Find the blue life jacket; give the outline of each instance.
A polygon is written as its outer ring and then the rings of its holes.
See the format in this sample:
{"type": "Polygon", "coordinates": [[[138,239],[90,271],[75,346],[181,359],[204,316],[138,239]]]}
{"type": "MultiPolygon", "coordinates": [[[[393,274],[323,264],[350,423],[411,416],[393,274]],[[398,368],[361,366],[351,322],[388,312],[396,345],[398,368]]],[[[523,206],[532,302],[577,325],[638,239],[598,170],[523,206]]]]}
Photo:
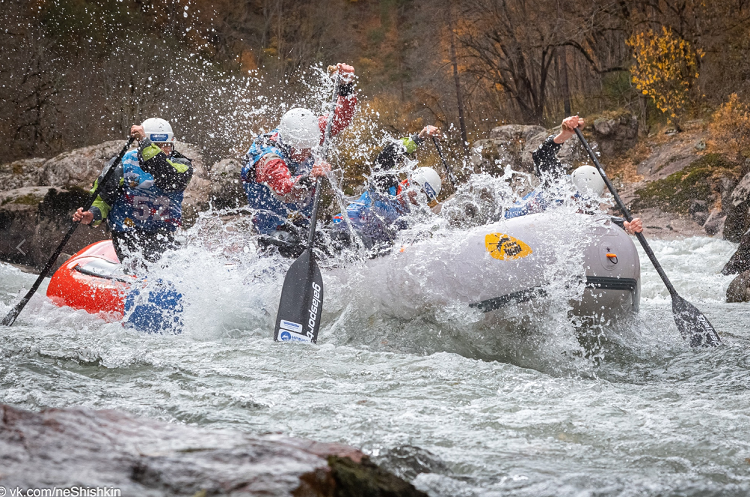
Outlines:
{"type": "Polygon", "coordinates": [[[255,167],[258,161],[267,154],[272,154],[276,155],[285,162],[292,176],[307,174],[311,171],[314,161],[312,156],[301,163],[293,161],[278,141],[278,130],[276,129],[268,133],[258,135],[245,156],[241,176],[250,208],[254,210],[253,221],[259,233],[264,234],[271,234],[284,225],[286,220],[292,218],[302,218],[301,224],[307,227],[312,211],[312,195],[314,189],[305,201],[300,203],[286,203],[279,199],[267,185],[257,182],[255,167]]]}
{"type": "Polygon", "coordinates": [[[132,150],[125,155],[122,160],[123,175],[122,192],[108,214],[107,220],[112,230],[118,232],[125,232],[137,229],[148,231],[166,230],[173,231],[182,224],[182,211],[183,191],[175,192],[166,192],[155,186],[153,176],[141,169],[137,150],[132,150]]]}
{"type": "MultiPolygon", "coordinates": [[[[530,214],[543,212],[552,207],[557,207],[563,205],[565,199],[559,198],[553,198],[548,189],[541,185],[529,193],[513,205],[505,210],[504,219],[510,219],[530,214]]],[[[573,197],[575,199],[581,199],[582,195],[577,191],[573,197]]]]}
{"type": "MultiPolygon", "coordinates": [[[[347,206],[346,213],[353,227],[365,241],[369,245],[380,242],[390,242],[392,237],[388,230],[393,227],[400,228],[397,224],[398,219],[409,211],[408,207],[403,204],[397,197],[390,195],[382,195],[373,190],[366,190],[358,199],[347,206]]],[[[335,228],[346,230],[347,226],[341,213],[333,217],[332,222],[335,228]]],[[[397,187],[393,187],[394,192],[397,187]]]]}

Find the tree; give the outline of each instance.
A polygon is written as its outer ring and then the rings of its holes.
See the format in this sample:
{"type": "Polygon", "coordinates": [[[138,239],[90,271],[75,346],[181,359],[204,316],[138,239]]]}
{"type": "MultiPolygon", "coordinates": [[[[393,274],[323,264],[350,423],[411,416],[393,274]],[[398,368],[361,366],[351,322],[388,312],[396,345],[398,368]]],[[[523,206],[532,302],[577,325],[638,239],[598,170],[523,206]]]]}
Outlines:
{"type": "Polygon", "coordinates": [[[701,49],[694,50],[687,41],[677,36],[668,27],[662,27],[661,33],[650,30],[635,34],[627,40],[627,45],[632,48],[635,62],[631,68],[633,82],[642,93],[652,98],[658,109],[665,113],[672,124],[680,131],[679,121],[687,103],[690,89],[694,80],[698,78],[698,60],[705,54],[701,49]]]}

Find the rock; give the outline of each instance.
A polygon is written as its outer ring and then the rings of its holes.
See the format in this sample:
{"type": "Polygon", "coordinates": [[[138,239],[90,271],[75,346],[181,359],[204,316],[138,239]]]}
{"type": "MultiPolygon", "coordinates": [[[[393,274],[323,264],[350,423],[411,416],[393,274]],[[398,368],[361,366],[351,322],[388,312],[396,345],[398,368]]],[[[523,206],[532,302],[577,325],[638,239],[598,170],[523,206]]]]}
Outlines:
{"type": "Polygon", "coordinates": [[[272,434],[260,436],[236,431],[207,429],[136,418],[113,410],[95,411],[84,409],[50,409],[37,413],[0,405],[0,468],[3,488],[44,488],[100,487],[120,489],[121,495],[173,496],[226,495],[331,496],[427,496],[408,483],[374,464],[361,452],[351,447],[333,443],[322,443],[272,434]]]}
{"type": "Polygon", "coordinates": [[[742,236],[750,227],[750,173],[747,173],[734,188],[725,207],[727,215],[724,232],[724,236],[727,240],[735,242],[739,241],[742,236]]]}
{"type": "Polygon", "coordinates": [[[45,159],[37,158],[19,160],[14,162],[0,165],[0,191],[10,190],[23,187],[38,186],[40,183],[45,159]]]}
{"type": "Polygon", "coordinates": [[[78,188],[89,188],[102,171],[106,162],[118,153],[126,143],[124,140],[114,140],[65,152],[45,161],[39,186],[51,186],[64,189],[73,187],[78,188]]]}
{"type": "Polygon", "coordinates": [[[633,147],[637,141],[638,131],[638,121],[637,117],[628,113],[621,113],[611,117],[600,117],[596,119],[593,124],[593,133],[594,137],[599,144],[603,155],[609,156],[621,153],[633,147]]]}
{"type": "Polygon", "coordinates": [[[497,175],[507,164],[516,169],[524,169],[530,173],[533,169],[530,153],[539,145],[549,133],[542,126],[522,125],[504,125],[492,129],[489,139],[479,140],[472,145],[472,162],[475,166],[476,172],[486,172],[497,175]],[[527,160],[522,159],[524,155],[528,155],[527,160]],[[535,144],[529,144],[532,139],[535,144]]]}
{"type": "Polygon", "coordinates": [[[692,218],[697,224],[702,225],[706,222],[709,216],[708,208],[706,200],[693,200],[690,205],[688,212],[692,218]]]}
{"type": "Polygon", "coordinates": [[[647,180],[655,180],[662,179],[685,168],[700,158],[696,150],[696,142],[705,141],[707,135],[702,131],[697,132],[688,132],[672,136],[668,141],[653,146],[648,157],[637,165],[637,173],[647,180]]]}
{"type": "Polygon", "coordinates": [[[709,236],[713,236],[717,234],[722,232],[724,227],[724,223],[726,216],[723,212],[718,210],[713,210],[709,215],[705,222],[703,223],[703,227],[706,232],[709,236]]]}
{"type": "Polygon", "coordinates": [[[235,208],[243,206],[247,203],[246,195],[242,186],[240,175],[242,164],[239,160],[230,158],[231,159],[224,159],[212,166],[211,171],[211,189],[210,198],[213,206],[220,209],[227,208],[235,208]]]}
{"type": "Polygon", "coordinates": [[[637,197],[633,203],[633,208],[637,210],[652,207],[658,207],[664,210],[668,210],[681,214],[691,214],[691,210],[705,202],[705,207],[718,205],[721,201],[723,178],[736,178],[739,169],[737,164],[718,154],[706,154],[692,162],[689,166],[671,174],[668,177],[644,183],[644,187],[639,189],[635,192],[637,197]]]}
{"type": "MultiPolygon", "coordinates": [[[[540,126],[526,125],[506,125],[493,128],[489,139],[477,140],[471,147],[471,161],[475,168],[476,173],[486,172],[498,176],[509,164],[514,170],[530,173],[534,172],[532,153],[551,135],[557,134],[540,126]]],[[[571,165],[582,160],[586,157],[585,151],[575,138],[565,142],[557,155],[563,164],[571,165]]],[[[589,142],[595,148],[599,146],[596,142],[589,142]]]]}
{"type": "Polygon", "coordinates": [[[490,139],[506,143],[520,142],[524,142],[533,136],[543,133],[547,133],[547,130],[543,126],[531,125],[509,124],[511,125],[504,125],[493,128],[490,133],[490,139]]]}
{"type": "Polygon", "coordinates": [[[695,145],[694,148],[698,151],[704,151],[707,147],[706,141],[704,139],[700,139],[695,145]]]}
{"type": "Polygon", "coordinates": [[[750,270],[747,270],[735,277],[728,287],[726,295],[726,301],[729,303],[750,302],[750,270]]]}
{"type": "Polygon", "coordinates": [[[702,226],[703,226],[708,219],[709,215],[710,214],[706,211],[700,211],[693,213],[691,216],[693,220],[694,221],[698,224],[702,226]]]}
{"type": "Polygon", "coordinates": [[[736,274],[750,270],[750,231],[741,237],[739,246],[735,253],[730,258],[722,270],[722,274],[727,275],[736,274]]]}
{"type": "MultiPolygon", "coordinates": [[[[81,189],[65,190],[47,186],[42,187],[34,186],[0,192],[0,259],[41,269],[62,240],[70,225],[72,212],[88,198],[88,193],[81,189]]],[[[65,248],[65,253],[73,253],[98,240],[109,238],[109,232],[104,225],[97,228],[82,226],[77,229],[65,248]]],[[[58,266],[65,260],[58,257],[58,266]]]]}

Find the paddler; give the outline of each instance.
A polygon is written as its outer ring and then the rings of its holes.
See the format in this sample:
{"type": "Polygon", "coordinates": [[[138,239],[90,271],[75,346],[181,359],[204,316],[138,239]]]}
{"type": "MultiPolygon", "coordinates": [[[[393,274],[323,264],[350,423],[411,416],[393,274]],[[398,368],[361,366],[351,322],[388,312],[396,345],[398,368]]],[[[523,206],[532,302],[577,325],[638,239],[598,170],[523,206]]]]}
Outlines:
{"type": "MultiPolygon", "coordinates": [[[[252,220],[258,233],[293,242],[303,237],[300,231],[309,225],[316,178],[326,175],[332,169],[327,162],[313,159],[312,150],[322,144],[328,119],[327,115],[318,116],[310,110],[302,108],[294,108],[284,114],[278,127],[271,131],[257,136],[244,158],[241,178],[250,208],[254,211],[252,220]]],[[[354,90],[354,67],[341,63],[333,67],[340,77],[341,82],[337,89],[338,96],[333,118],[331,133],[334,137],[352,122],[357,100],[354,90]]]]}
{"type": "MultiPolygon", "coordinates": [[[[527,195],[513,206],[505,210],[505,218],[512,218],[544,211],[553,205],[562,203],[563,199],[558,198],[552,191],[566,176],[566,168],[557,157],[563,143],[573,136],[576,128],[581,129],[585,126],[585,120],[576,115],[563,119],[560,132],[556,136],[551,135],[542,143],[532,155],[535,167],[535,172],[541,181],[541,185],[527,195]]],[[[589,197],[593,195],[599,197],[605,193],[606,185],[598,171],[593,166],[581,166],[575,170],[570,177],[578,192],[577,197],[589,197]]],[[[622,227],[629,234],[641,233],[643,229],[641,218],[634,218],[630,223],[618,218],[615,220],[619,225],[622,220],[622,227]]]]}
{"type": "Polygon", "coordinates": [[[174,233],[182,224],[182,208],[183,194],[193,175],[192,161],[174,149],[175,137],[170,123],[160,118],[149,118],[141,124],[131,126],[130,135],[140,141],[137,149],[127,152],[107,183],[103,185],[91,208],[85,212],[79,207],[73,216],[73,220],[96,227],[105,219],[110,227],[114,247],[120,262],[133,255],[138,254],[150,262],[158,260],[163,252],[175,246],[174,233]]]}
{"type": "MultiPolygon", "coordinates": [[[[350,224],[368,249],[375,247],[389,247],[395,238],[397,231],[406,227],[403,217],[410,213],[414,206],[435,204],[442,187],[442,181],[439,175],[434,169],[427,167],[419,167],[410,172],[404,180],[400,179],[398,167],[403,165],[407,158],[411,158],[421,144],[429,137],[441,137],[438,127],[427,125],[418,133],[388,142],[376,157],[371,170],[369,186],[358,199],[347,206],[346,211],[350,224]]],[[[333,226],[342,234],[348,235],[348,226],[342,214],[333,217],[333,226]]]]}

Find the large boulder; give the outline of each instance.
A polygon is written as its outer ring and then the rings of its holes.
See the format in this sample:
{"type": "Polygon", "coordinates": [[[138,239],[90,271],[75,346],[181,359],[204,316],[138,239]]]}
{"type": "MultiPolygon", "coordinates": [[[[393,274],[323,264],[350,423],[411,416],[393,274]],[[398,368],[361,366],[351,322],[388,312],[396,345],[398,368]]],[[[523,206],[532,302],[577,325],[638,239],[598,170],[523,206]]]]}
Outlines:
{"type": "Polygon", "coordinates": [[[726,202],[725,208],[727,215],[725,222],[724,237],[728,240],[735,242],[739,241],[743,234],[747,232],[750,228],[750,173],[747,173],[734,188],[726,202]]]}
{"type": "Polygon", "coordinates": [[[528,172],[533,172],[533,162],[531,158],[531,153],[548,135],[547,130],[540,126],[511,124],[497,127],[492,129],[489,139],[479,140],[472,145],[471,154],[471,160],[477,172],[487,172],[491,174],[496,174],[500,172],[508,165],[518,170],[522,169],[528,172]]]}
{"type": "Polygon", "coordinates": [[[750,302],[750,269],[739,274],[730,284],[727,290],[726,297],[726,301],[729,303],[750,302]]]}
{"type": "MultiPolygon", "coordinates": [[[[41,269],[62,240],[71,224],[71,213],[88,198],[88,193],[81,189],[59,189],[47,186],[31,186],[0,192],[0,259],[41,269]]],[[[64,249],[65,253],[71,254],[96,241],[110,237],[105,223],[97,229],[82,225],[77,229],[64,249]]],[[[58,266],[67,258],[63,256],[58,259],[58,266]]]]}
{"type": "Polygon", "coordinates": [[[116,411],[95,411],[84,409],[50,409],[37,413],[0,405],[0,477],[4,488],[87,488],[100,487],[99,491],[120,489],[116,495],[169,496],[245,495],[331,497],[366,496],[379,497],[427,497],[408,483],[374,464],[359,450],[336,443],[322,443],[276,435],[255,435],[238,431],[212,430],[133,417],[116,411]]]}
{"type": "Polygon", "coordinates": [[[106,162],[120,151],[125,144],[124,140],[114,140],[95,145],[76,149],[62,153],[44,162],[42,175],[38,186],[53,186],[57,188],[69,188],[74,187],[89,188],[102,170],[106,162]]]}
{"type": "Polygon", "coordinates": [[[41,178],[44,168],[45,159],[39,158],[34,158],[30,159],[26,159],[0,165],[0,191],[2,191],[31,186],[38,186],[41,182],[41,178]]]}
{"type": "Polygon", "coordinates": [[[627,113],[621,113],[613,115],[596,118],[593,123],[592,130],[593,136],[599,144],[601,152],[605,156],[610,156],[623,153],[630,149],[635,145],[638,135],[638,121],[637,116],[627,113]]]}
{"type": "Polygon", "coordinates": [[[209,205],[209,198],[211,190],[211,183],[209,173],[206,165],[204,161],[204,157],[199,148],[195,145],[183,142],[176,142],[175,149],[187,157],[191,159],[194,170],[193,176],[190,183],[185,191],[183,201],[183,220],[184,226],[191,226],[195,221],[199,213],[208,209],[209,205]]]}
{"type": "Polygon", "coordinates": [[[700,159],[701,155],[696,147],[696,140],[704,138],[704,134],[686,133],[681,133],[672,136],[668,141],[652,145],[651,151],[647,158],[637,165],[637,173],[649,181],[663,179],[689,166],[700,159]]]}
{"type": "Polygon", "coordinates": [[[246,196],[241,183],[240,173],[242,168],[242,164],[239,160],[232,158],[221,160],[212,166],[210,175],[211,179],[210,190],[211,188],[210,198],[213,206],[220,209],[227,208],[235,208],[243,206],[247,203],[246,196]]]}
{"type": "Polygon", "coordinates": [[[750,231],[741,237],[739,246],[737,250],[730,258],[722,270],[722,274],[726,275],[735,274],[750,270],[750,231]]]}
{"type": "MultiPolygon", "coordinates": [[[[662,210],[690,216],[702,224],[708,221],[711,212],[722,206],[722,198],[727,195],[727,189],[733,188],[739,174],[739,164],[719,154],[706,154],[695,159],[687,166],[663,178],[641,184],[644,185],[635,191],[635,199],[632,206],[633,210],[637,211],[656,206],[662,210]]],[[[715,214],[720,217],[721,213],[715,214]]]]}

